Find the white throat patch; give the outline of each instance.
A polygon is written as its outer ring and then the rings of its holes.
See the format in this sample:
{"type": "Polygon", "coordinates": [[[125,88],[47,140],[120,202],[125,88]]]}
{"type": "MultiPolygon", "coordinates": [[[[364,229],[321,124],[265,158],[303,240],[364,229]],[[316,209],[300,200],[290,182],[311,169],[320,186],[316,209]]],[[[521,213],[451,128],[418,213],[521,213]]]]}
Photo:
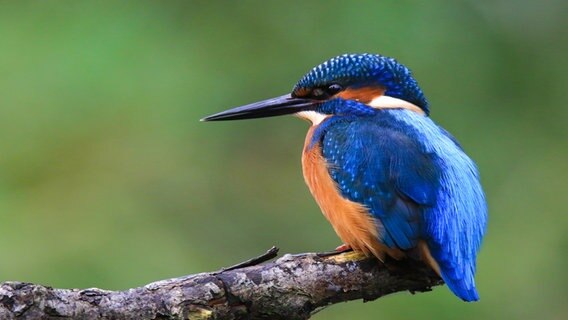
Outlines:
{"type": "Polygon", "coordinates": [[[407,109],[415,112],[419,114],[424,115],[425,114],[423,110],[417,106],[407,101],[400,99],[388,96],[381,95],[375,98],[368,103],[369,106],[378,109],[407,109]]]}
{"type": "Polygon", "coordinates": [[[294,115],[302,119],[303,119],[307,120],[311,122],[313,127],[314,126],[318,125],[330,115],[319,113],[315,111],[302,111],[295,114],[294,115]]]}

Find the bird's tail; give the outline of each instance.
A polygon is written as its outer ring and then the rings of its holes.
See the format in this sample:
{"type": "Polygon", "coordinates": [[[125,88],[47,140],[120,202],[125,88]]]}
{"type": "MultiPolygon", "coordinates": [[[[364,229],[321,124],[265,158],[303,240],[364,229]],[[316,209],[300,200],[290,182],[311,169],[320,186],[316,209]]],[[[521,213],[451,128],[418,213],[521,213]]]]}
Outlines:
{"type": "Polygon", "coordinates": [[[441,267],[441,276],[451,291],[457,296],[463,300],[467,302],[473,302],[479,300],[479,296],[475,286],[474,275],[470,267],[466,266],[463,271],[465,271],[465,274],[459,274],[463,272],[456,272],[457,270],[453,268],[447,268],[441,267]]]}
{"type": "Polygon", "coordinates": [[[440,247],[432,244],[428,245],[425,242],[421,241],[418,246],[423,261],[430,265],[434,270],[445,282],[451,291],[458,297],[467,302],[479,301],[479,296],[475,286],[475,279],[474,279],[476,267],[475,260],[471,261],[467,259],[453,257],[449,258],[450,255],[445,253],[440,247]],[[434,250],[429,249],[434,247],[434,250]]]}

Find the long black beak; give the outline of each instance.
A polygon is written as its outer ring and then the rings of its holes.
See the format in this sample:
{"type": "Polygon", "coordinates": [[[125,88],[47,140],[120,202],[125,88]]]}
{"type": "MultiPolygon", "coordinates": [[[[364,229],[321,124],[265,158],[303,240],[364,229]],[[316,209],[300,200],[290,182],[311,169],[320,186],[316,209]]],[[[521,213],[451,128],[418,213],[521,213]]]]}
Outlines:
{"type": "Polygon", "coordinates": [[[290,114],[302,111],[314,109],[318,102],[314,100],[295,98],[288,94],[282,96],[238,107],[231,109],[205,117],[200,121],[211,121],[234,120],[258,118],[269,117],[290,114]]]}

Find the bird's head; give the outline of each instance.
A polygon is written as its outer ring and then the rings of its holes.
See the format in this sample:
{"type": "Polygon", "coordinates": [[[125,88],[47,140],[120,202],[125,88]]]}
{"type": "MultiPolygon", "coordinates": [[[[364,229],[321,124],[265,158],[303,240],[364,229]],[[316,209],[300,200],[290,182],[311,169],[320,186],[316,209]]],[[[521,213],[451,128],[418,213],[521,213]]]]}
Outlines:
{"type": "Polygon", "coordinates": [[[290,94],[231,109],[206,117],[203,121],[232,120],[267,117],[288,114],[294,114],[317,123],[327,116],[332,115],[338,110],[334,107],[338,99],[357,101],[373,108],[405,108],[427,115],[429,111],[428,103],[416,81],[412,76],[410,70],[392,58],[374,54],[345,54],[331,59],[317,66],[300,79],[290,94]]]}

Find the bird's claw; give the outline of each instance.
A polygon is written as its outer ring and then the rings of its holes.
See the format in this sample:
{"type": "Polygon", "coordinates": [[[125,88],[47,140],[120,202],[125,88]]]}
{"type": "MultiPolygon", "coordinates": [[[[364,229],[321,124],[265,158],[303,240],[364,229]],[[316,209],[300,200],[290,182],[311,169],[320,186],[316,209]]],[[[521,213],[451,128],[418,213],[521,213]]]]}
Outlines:
{"type": "Polygon", "coordinates": [[[335,251],[338,252],[343,252],[352,251],[352,249],[349,245],[345,244],[343,244],[335,248],[335,251]]]}

